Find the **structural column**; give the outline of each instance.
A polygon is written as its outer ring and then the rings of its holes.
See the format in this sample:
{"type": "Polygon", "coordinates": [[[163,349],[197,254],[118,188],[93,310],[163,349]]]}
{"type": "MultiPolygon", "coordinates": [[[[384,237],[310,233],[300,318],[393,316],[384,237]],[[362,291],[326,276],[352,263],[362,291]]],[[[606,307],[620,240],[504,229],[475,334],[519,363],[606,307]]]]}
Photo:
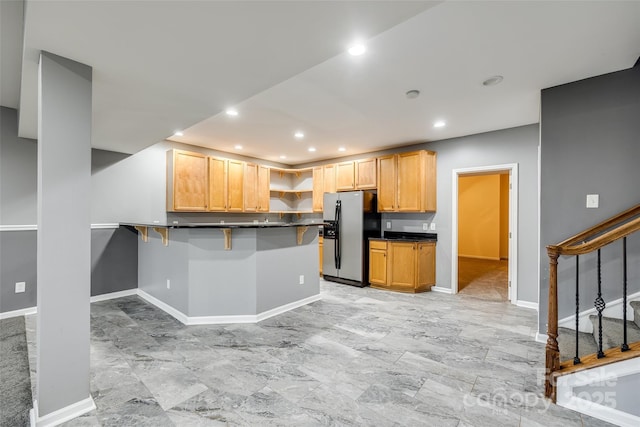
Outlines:
{"type": "Polygon", "coordinates": [[[91,161],[92,67],[45,52],[40,56],[39,75],[38,173],[38,228],[37,245],[38,309],[37,332],[37,390],[34,407],[37,425],[54,425],[93,409],[94,405],[90,395],[89,377],[90,323],[90,196],[91,161]]]}

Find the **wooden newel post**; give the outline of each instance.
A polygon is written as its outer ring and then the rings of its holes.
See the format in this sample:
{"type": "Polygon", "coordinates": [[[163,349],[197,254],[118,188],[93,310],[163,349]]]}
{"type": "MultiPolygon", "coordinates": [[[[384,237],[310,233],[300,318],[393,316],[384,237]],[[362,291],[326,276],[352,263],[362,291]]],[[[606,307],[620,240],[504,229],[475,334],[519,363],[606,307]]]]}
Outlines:
{"type": "Polygon", "coordinates": [[[548,246],[547,250],[549,258],[549,283],[548,306],[548,318],[547,333],[548,337],[546,345],[546,355],[545,392],[545,396],[549,398],[555,403],[556,399],[556,386],[552,374],[560,368],[560,354],[557,340],[558,334],[558,307],[557,284],[557,262],[559,255],[559,248],[555,246],[548,246]]]}

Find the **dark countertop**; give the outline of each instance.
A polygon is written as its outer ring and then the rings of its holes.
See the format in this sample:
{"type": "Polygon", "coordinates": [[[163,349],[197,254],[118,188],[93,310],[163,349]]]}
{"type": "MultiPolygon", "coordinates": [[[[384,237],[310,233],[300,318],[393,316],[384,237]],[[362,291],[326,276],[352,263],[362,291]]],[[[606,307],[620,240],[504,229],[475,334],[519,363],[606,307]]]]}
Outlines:
{"type": "Polygon", "coordinates": [[[424,233],[402,232],[394,232],[388,231],[383,233],[383,237],[370,237],[369,240],[394,241],[417,242],[425,242],[423,241],[436,242],[437,240],[437,233],[424,233]]]}
{"type": "Polygon", "coordinates": [[[123,222],[119,225],[126,226],[133,226],[131,227],[140,226],[151,227],[174,228],[268,228],[291,227],[302,227],[307,226],[311,227],[321,225],[317,223],[295,223],[273,222],[260,222],[256,223],[250,222],[228,222],[222,223],[218,222],[214,223],[182,223],[162,224],[134,223],[123,222]]]}

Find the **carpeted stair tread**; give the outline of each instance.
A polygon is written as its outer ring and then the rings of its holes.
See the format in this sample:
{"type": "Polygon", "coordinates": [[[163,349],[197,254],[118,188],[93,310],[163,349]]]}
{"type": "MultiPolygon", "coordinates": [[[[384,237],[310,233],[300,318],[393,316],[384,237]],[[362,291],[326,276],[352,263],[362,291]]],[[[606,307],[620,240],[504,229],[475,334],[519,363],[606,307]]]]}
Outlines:
{"type": "MultiPolygon", "coordinates": [[[[621,346],[623,342],[623,321],[624,320],[606,317],[602,317],[603,333],[603,350],[621,346]]],[[[632,321],[627,321],[627,341],[629,344],[640,341],[640,327],[632,321]]],[[[588,317],[593,325],[594,329],[593,336],[596,342],[598,342],[598,318],[595,314],[588,317]]]]}
{"type": "MultiPolygon", "coordinates": [[[[573,359],[575,355],[575,330],[559,327],[558,330],[558,337],[557,339],[560,351],[560,358],[562,362],[573,359]]],[[[597,352],[597,346],[592,334],[590,333],[579,332],[579,357],[595,353],[597,352]]]]}
{"type": "Polygon", "coordinates": [[[630,304],[632,308],[634,316],[634,322],[639,328],[640,326],[640,301],[631,301],[630,304]]]}

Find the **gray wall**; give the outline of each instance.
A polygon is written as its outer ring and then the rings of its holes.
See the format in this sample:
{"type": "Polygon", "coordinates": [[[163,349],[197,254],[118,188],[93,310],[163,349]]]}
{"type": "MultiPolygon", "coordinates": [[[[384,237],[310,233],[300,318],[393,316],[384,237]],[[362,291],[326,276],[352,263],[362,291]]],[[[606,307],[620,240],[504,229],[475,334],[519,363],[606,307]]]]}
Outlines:
{"type": "MultiPolygon", "coordinates": [[[[17,137],[17,110],[1,107],[0,112],[0,185],[0,227],[31,226],[37,224],[37,141],[17,137]]],[[[36,257],[37,247],[35,230],[5,231],[0,230],[0,313],[34,307],[37,303],[37,288],[36,257]],[[26,281],[26,293],[15,294],[15,282],[26,281]]],[[[92,245],[91,252],[91,295],[93,296],[137,287],[137,244],[134,233],[129,230],[103,229],[96,229],[91,232],[92,245]]],[[[128,157],[128,155],[100,150],[92,150],[92,175],[128,157]]],[[[93,190],[92,197],[101,198],[100,194],[93,190]]]]}
{"type": "Polygon", "coordinates": [[[319,293],[317,228],[311,228],[304,234],[302,246],[296,244],[296,228],[232,229],[232,250],[224,250],[224,238],[221,229],[171,229],[169,246],[163,246],[157,233],[150,232],[147,244],[139,240],[139,288],[188,316],[254,315],[319,293]],[[305,284],[299,285],[299,275],[305,275],[305,284]],[[167,290],[166,279],[170,280],[171,287],[167,290]],[[279,268],[284,263],[287,267],[279,268]]]}
{"type": "MultiPolygon", "coordinates": [[[[543,90],[541,101],[541,179],[540,304],[540,332],[546,332],[548,295],[548,259],[545,246],[559,242],[620,212],[640,203],[640,192],[636,186],[640,181],[640,82],[640,67],[626,70],[543,90]],[[586,194],[600,194],[600,205],[599,209],[586,209],[585,204],[586,194]]],[[[621,265],[614,258],[620,254],[620,243],[603,250],[604,301],[621,297],[621,265]]],[[[561,318],[574,313],[574,259],[561,258],[559,262],[559,314],[561,318]]],[[[592,308],[596,290],[596,266],[593,255],[583,257],[581,302],[582,310],[592,308]]],[[[640,235],[634,235],[629,238],[629,278],[630,292],[640,291],[640,235]]]]}
{"type": "Polygon", "coordinates": [[[35,225],[37,221],[36,213],[37,197],[37,145],[35,140],[27,139],[18,137],[17,123],[17,110],[0,107],[0,225],[35,225]]]}
{"type": "Polygon", "coordinates": [[[122,227],[114,229],[94,229],[91,233],[91,296],[99,295],[137,288],[137,277],[138,265],[137,242],[138,237],[137,232],[126,227],[122,227]]]}
{"type": "Polygon", "coordinates": [[[575,387],[573,391],[575,395],[586,400],[609,407],[640,417],[640,398],[638,394],[638,384],[640,384],[640,374],[634,374],[608,380],[603,380],[599,383],[587,386],[575,387]]]}
{"type": "MultiPolygon", "coordinates": [[[[436,248],[436,283],[438,287],[451,289],[452,235],[452,171],[455,169],[517,163],[519,168],[519,200],[518,211],[519,215],[518,278],[518,301],[538,302],[538,265],[537,261],[538,247],[538,157],[539,131],[537,123],[525,126],[405,147],[398,149],[388,150],[344,158],[352,159],[379,156],[385,154],[424,149],[437,152],[437,213],[390,213],[382,215],[383,230],[389,230],[385,227],[388,220],[392,223],[391,231],[407,231],[422,232],[422,222],[436,222],[438,241],[436,248]]],[[[333,159],[321,163],[331,163],[337,160],[333,159]]]]}

